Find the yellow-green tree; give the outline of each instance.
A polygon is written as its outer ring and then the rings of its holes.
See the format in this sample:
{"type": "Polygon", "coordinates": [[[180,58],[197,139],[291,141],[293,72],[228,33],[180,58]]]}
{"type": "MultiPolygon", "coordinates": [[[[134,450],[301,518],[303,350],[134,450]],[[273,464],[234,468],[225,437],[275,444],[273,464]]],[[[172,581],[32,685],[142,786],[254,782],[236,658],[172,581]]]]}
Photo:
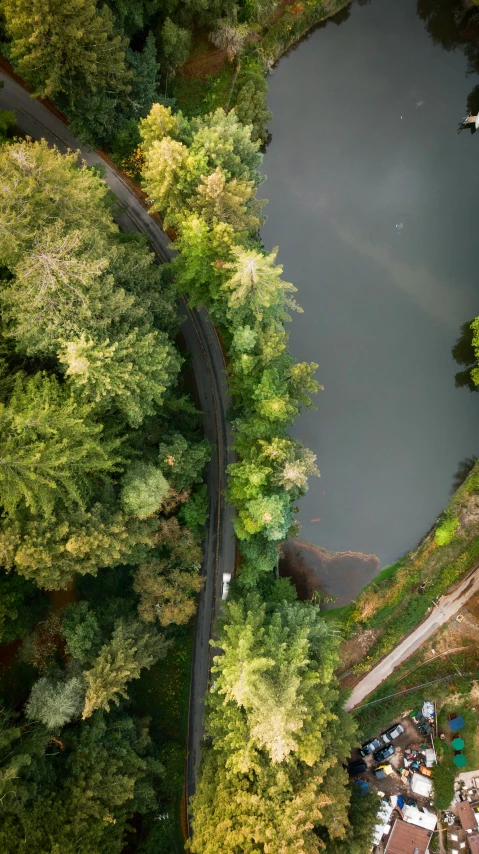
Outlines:
{"type": "Polygon", "coordinates": [[[347,774],[342,766],[354,740],[355,722],[343,712],[339,688],[334,672],[338,662],[338,638],[314,606],[297,602],[263,603],[257,593],[240,600],[228,600],[224,610],[215,644],[223,653],[215,657],[213,669],[214,679],[207,706],[206,731],[212,739],[212,746],[205,749],[198,786],[192,801],[194,835],[189,848],[196,854],[225,854],[234,850],[262,854],[317,854],[323,846],[315,830],[321,829],[332,838],[344,838],[348,824],[349,791],[347,774]]]}

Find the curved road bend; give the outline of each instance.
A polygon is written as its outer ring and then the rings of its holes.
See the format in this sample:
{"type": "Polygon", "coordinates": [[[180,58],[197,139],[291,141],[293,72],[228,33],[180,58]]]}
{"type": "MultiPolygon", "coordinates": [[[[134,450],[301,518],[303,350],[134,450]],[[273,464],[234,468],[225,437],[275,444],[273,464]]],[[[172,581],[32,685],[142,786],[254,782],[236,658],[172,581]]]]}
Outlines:
{"type": "MultiPolygon", "coordinates": [[[[203,573],[206,577],[205,585],[199,596],[196,618],[190,701],[186,793],[188,800],[194,791],[203,731],[202,723],[204,700],[208,685],[210,664],[210,638],[221,601],[222,571],[233,571],[235,556],[235,546],[232,509],[225,503],[226,479],[226,468],[232,460],[232,439],[226,416],[229,405],[223,353],[214,327],[206,311],[192,311],[185,302],[180,308],[184,318],[182,328],[187,346],[192,354],[195,379],[204,420],[205,433],[214,450],[206,478],[209,500],[209,517],[205,532],[203,573]]],[[[4,72],[0,70],[0,79],[5,85],[0,91],[0,107],[15,111],[18,127],[34,139],[44,138],[62,151],[68,149],[77,150],[89,166],[102,165],[106,181],[123,209],[118,221],[123,230],[143,232],[160,262],[169,260],[176,254],[169,249],[170,240],[118,172],[96,152],[78,141],[65,123],[4,72]]]]}
{"type": "Polygon", "coordinates": [[[479,590],[479,566],[470,573],[449,593],[442,596],[433,607],[428,616],[410,633],[384,658],[368,673],[355,686],[349,699],[345,706],[346,711],[353,710],[386,679],[391,675],[394,670],[414,653],[443,625],[454,616],[473,594],[479,590]]]}

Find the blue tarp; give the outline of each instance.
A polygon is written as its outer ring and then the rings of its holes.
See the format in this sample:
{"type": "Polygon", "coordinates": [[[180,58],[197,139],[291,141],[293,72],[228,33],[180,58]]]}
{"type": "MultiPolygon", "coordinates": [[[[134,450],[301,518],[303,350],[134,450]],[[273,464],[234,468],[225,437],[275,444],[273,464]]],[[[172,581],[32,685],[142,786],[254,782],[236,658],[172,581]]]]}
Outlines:
{"type": "Polygon", "coordinates": [[[465,726],[465,722],[462,716],[459,716],[448,722],[448,724],[452,732],[456,732],[461,729],[465,726]]]}
{"type": "Polygon", "coordinates": [[[364,794],[369,790],[370,786],[366,781],[359,779],[355,781],[355,784],[359,786],[363,794],[364,794]]]}
{"type": "Polygon", "coordinates": [[[397,801],[397,806],[401,809],[403,808],[404,804],[404,799],[402,796],[398,796],[397,801]]]}

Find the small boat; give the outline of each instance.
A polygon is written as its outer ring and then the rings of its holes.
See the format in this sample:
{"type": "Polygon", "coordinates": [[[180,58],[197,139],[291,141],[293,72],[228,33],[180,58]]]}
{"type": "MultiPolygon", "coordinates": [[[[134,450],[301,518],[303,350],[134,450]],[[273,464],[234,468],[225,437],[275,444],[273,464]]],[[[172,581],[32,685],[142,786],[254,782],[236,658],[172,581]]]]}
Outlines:
{"type": "Polygon", "coordinates": [[[465,117],[461,123],[462,127],[470,127],[476,130],[479,129],[479,114],[473,116],[469,114],[467,117],[465,117]]]}

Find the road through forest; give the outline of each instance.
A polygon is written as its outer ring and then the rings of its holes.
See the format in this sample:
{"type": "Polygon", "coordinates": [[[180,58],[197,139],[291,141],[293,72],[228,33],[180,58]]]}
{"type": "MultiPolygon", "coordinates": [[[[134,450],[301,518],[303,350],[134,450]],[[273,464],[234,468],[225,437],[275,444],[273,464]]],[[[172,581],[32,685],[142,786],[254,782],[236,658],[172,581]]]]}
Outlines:
{"type": "MultiPolygon", "coordinates": [[[[209,515],[205,532],[203,572],[206,580],[198,599],[191,682],[186,783],[187,801],[194,791],[203,733],[203,715],[204,699],[208,686],[210,659],[210,638],[221,601],[221,581],[223,571],[234,571],[235,545],[232,510],[225,502],[227,465],[232,461],[232,439],[226,416],[229,404],[224,356],[216,331],[206,311],[191,310],[184,301],[180,308],[184,320],[182,328],[187,347],[192,355],[195,380],[204,421],[205,434],[213,448],[212,458],[208,466],[206,479],[209,501],[209,515]]],[[[76,139],[66,124],[41,101],[32,97],[26,89],[4,71],[0,71],[0,79],[4,85],[0,90],[0,108],[15,111],[17,128],[36,140],[43,138],[63,152],[69,149],[79,152],[80,157],[90,166],[101,165],[105,179],[121,206],[122,212],[117,221],[123,230],[141,232],[146,235],[153,251],[160,262],[171,260],[175,254],[170,248],[170,240],[120,173],[98,153],[76,139]]]]}

